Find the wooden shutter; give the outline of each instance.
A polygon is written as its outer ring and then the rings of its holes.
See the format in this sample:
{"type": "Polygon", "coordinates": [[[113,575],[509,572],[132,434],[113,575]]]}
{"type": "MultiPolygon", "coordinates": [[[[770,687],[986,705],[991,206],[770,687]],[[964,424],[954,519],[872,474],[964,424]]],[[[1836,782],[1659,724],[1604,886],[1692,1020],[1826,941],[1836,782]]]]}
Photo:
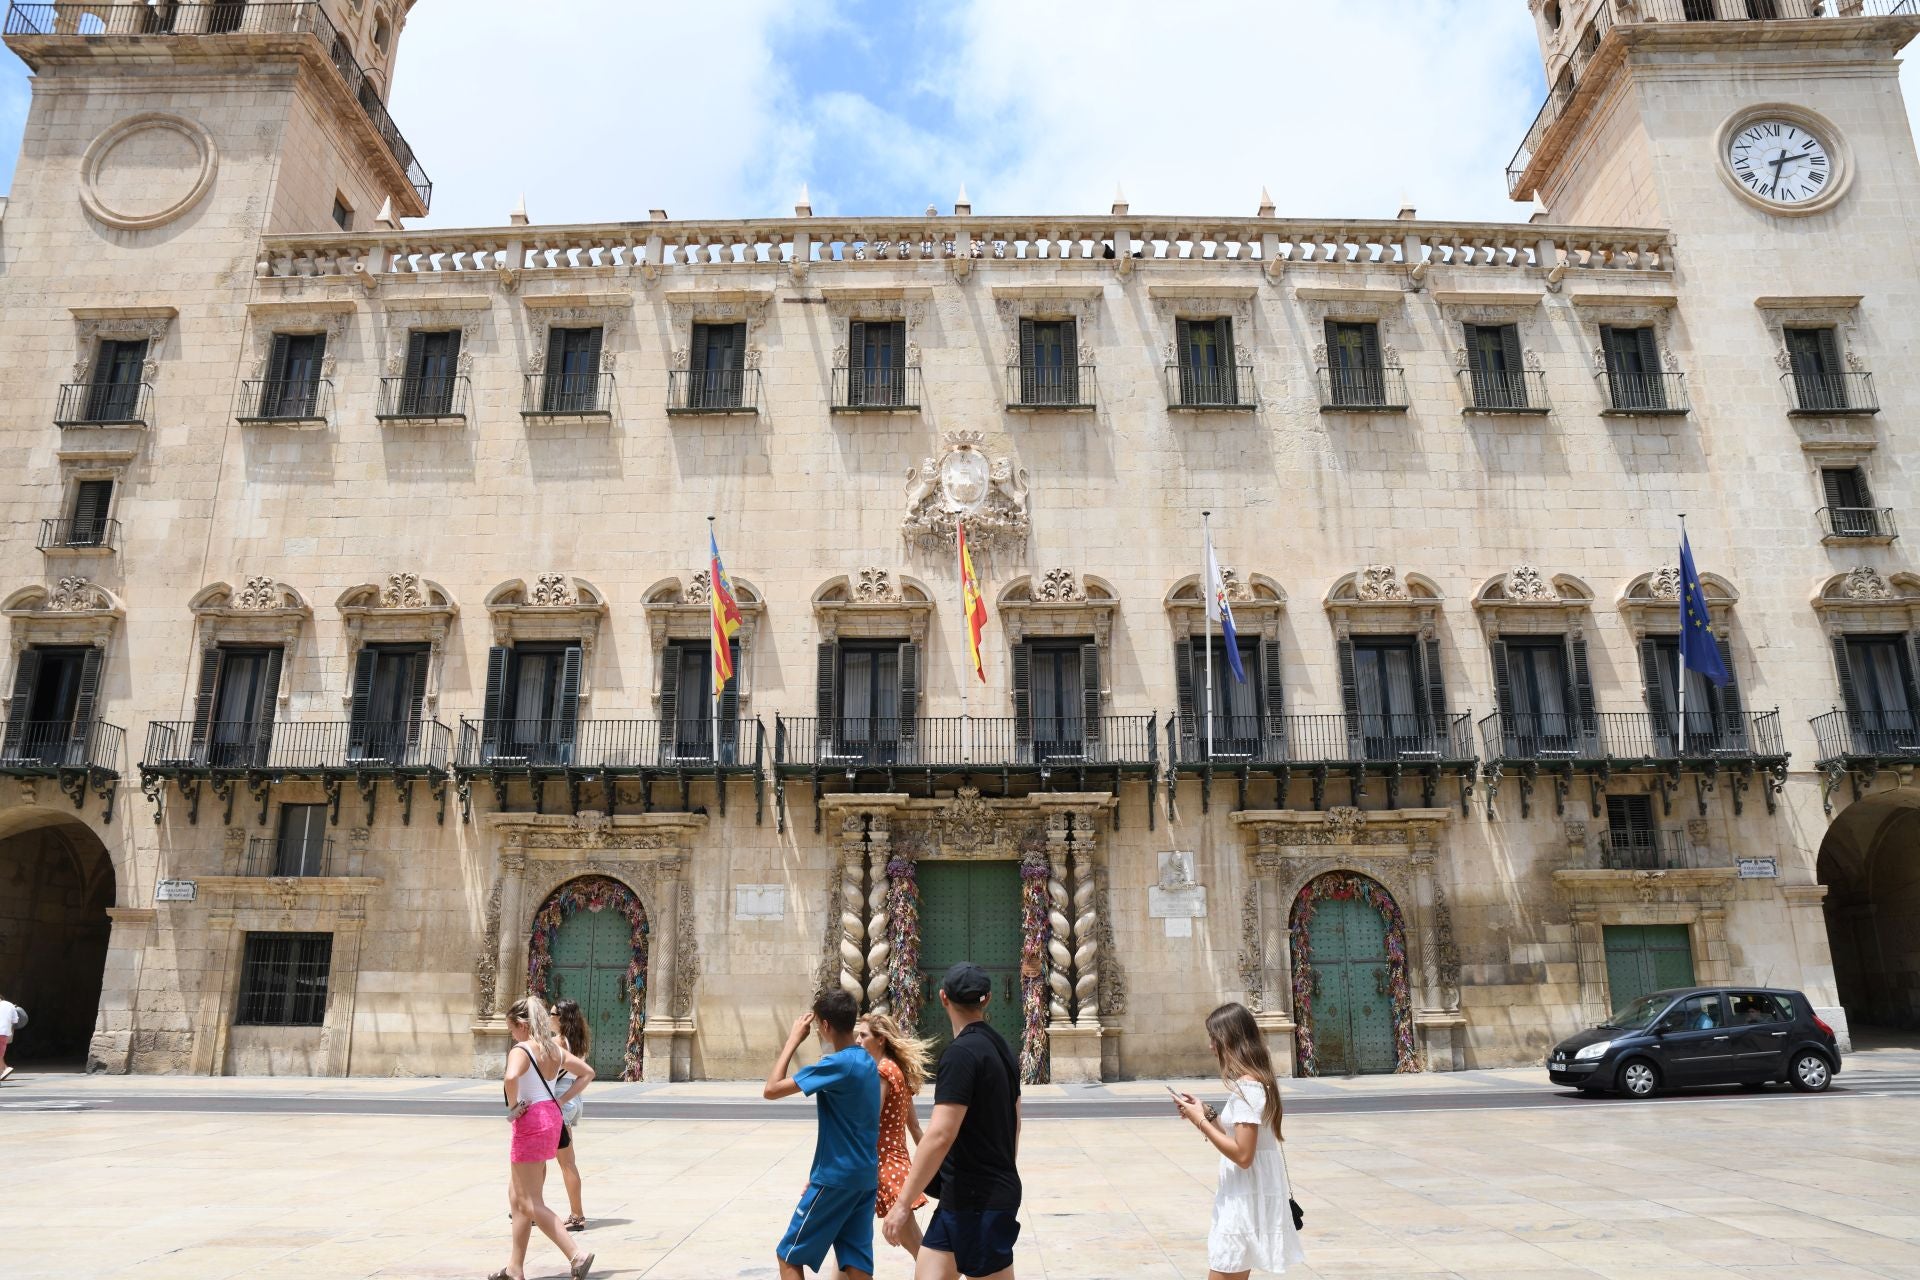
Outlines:
{"type": "MultiPolygon", "coordinates": [[[[896,375],[903,374],[906,364],[905,322],[901,320],[888,323],[887,327],[890,332],[890,366],[896,375]]],[[[902,383],[902,377],[896,376],[894,386],[899,387],[902,383]]]]}
{"type": "MultiPolygon", "coordinates": [[[[1016,743],[1023,749],[1031,742],[1033,735],[1031,700],[1031,648],[1029,642],[1023,641],[1012,646],[1010,660],[1011,695],[1015,727],[1016,743]]],[[[971,672],[963,672],[963,679],[973,678],[971,672]]]]}
{"type": "MultiPolygon", "coordinates": [[[[737,745],[739,736],[740,645],[738,640],[730,640],[728,643],[734,677],[728,680],[721,693],[719,707],[719,732],[722,743],[731,747],[737,745]]],[[[731,751],[723,755],[716,754],[716,761],[723,760],[729,763],[735,762],[736,757],[731,751]]]]}
{"type": "Polygon", "coordinates": [[[489,648],[483,699],[482,724],[483,743],[495,747],[504,737],[502,721],[504,710],[507,670],[512,651],[510,646],[496,645],[489,648]]]}
{"type": "Polygon", "coordinates": [[[1853,468],[1824,468],[1821,473],[1826,503],[1833,510],[1829,517],[1835,519],[1835,528],[1839,527],[1837,516],[1838,510],[1859,505],[1849,500],[1852,496],[1849,482],[1853,477],[1853,468]]]}
{"type": "Polygon", "coordinates": [[[1023,369],[1033,369],[1036,365],[1035,320],[1023,317],[1019,321],[1019,360],[1023,369]]]}
{"type": "Polygon", "coordinates": [[[1370,371],[1376,371],[1383,368],[1383,363],[1377,323],[1365,323],[1358,326],[1362,342],[1364,365],[1370,371]]]}
{"type": "Polygon", "coordinates": [[[1856,721],[1862,711],[1855,682],[1852,675],[1848,643],[1845,636],[1835,636],[1831,640],[1843,704],[1851,719],[1856,721]]]}
{"type": "Polygon", "coordinates": [[[549,341],[546,365],[546,373],[549,378],[559,378],[563,372],[568,335],[569,331],[558,327],[549,329],[549,341]]]}
{"type": "Polygon", "coordinates": [[[405,370],[405,380],[409,383],[416,383],[424,376],[429,334],[423,330],[410,332],[405,370]]]}
{"type": "Polygon", "coordinates": [[[68,533],[68,541],[72,546],[97,546],[103,539],[106,520],[113,489],[113,480],[85,480],[78,483],[74,509],[68,533]]]}
{"type": "Polygon", "coordinates": [[[663,651],[659,699],[659,719],[660,752],[664,762],[677,755],[678,705],[681,668],[684,656],[683,646],[669,643],[663,651]]]}
{"type": "Polygon", "coordinates": [[[1285,752],[1286,729],[1280,643],[1273,639],[1263,639],[1258,642],[1257,656],[1266,724],[1265,738],[1272,746],[1270,754],[1277,758],[1284,758],[1285,752]]]}
{"type": "Polygon", "coordinates": [[[1507,324],[1499,327],[1501,347],[1507,374],[1511,377],[1518,378],[1524,366],[1524,361],[1517,324],[1507,324]]]}
{"type": "Polygon", "coordinates": [[[539,408],[546,412],[558,412],[569,404],[565,370],[568,330],[555,327],[549,330],[549,340],[539,408]]]}
{"type": "Polygon", "coordinates": [[[1198,399],[1196,381],[1198,376],[1193,339],[1192,321],[1182,318],[1176,318],[1176,362],[1178,374],[1180,404],[1194,404],[1198,399]]]}
{"type": "Polygon", "coordinates": [[[601,409],[599,378],[603,348],[604,330],[598,326],[586,331],[584,369],[581,382],[576,388],[575,407],[587,410],[601,409]]]}
{"type": "Polygon", "coordinates": [[[288,372],[291,359],[292,335],[283,333],[273,334],[268,367],[270,378],[278,382],[284,382],[288,377],[288,372]]]}
{"type": "Polygon", "coordinates": [[[76,766],[84,766],[90,763],[90,753],[103,667],[104,650],[97,645],[87,647],[83,652],[71,728],[71,749],[67,763],[76,766]]]}
{"type": "Polygon", "coordinates": [[[431,650],[420,650],[411,655],[406,745],[409,753],[409,764],[435,764],[428,749],[423,749],[421,732],[425,717],[425,700],[431,655],[431,650]]]}
{"type": "MultiPolygon", "coordinates": [[[[913,740],[917,732],[919,685],[919,646],[911,641],[899,645],[898,660],[900,740],[913,740]]],[[[962,678],[970,678],[969,672],[962,678]]]]}
{"type": "Polygon", "coordinates": [[[1467,353],[1472,392],[1472,403],[1476,406],[1485,406],[1492,403],[1492,387],[1495,372],[1480,344],[1479,337],[1482,327],[1472,323],[1462,323],[1464,345],[1467,353]]]}
{"type": "Polygon", "coordinates": [[[203,759],[208,741],[223,652],[217,647],[211,646],[204,649],[196,694],[192,739],[192,755],[195,760],[203,759]]]}
{"type": "Polygon", "coordinates": [[[1843,371],[1844,367],[1841,357],[1836,331],[1830,327],[1812,331],[1814,349],[1818,354],[1819,372],[1826,374],[1837,374],[1843,371]]]}
{"type": "Polygon", "coordinates": [[[697,374],[702,374],[706,371],[713,326],[705,324],[695,324],[693,328],[692,341],[692,349],[689,367],[697,374]]]}
{"type": "Polygon", "coordinates": [[[1194,648],[1198,641],[1192,637],[1176,642],[1174,662],[1177,710],[1181,733],[1187,742],[1191,744],[1196,732],[1196,716],[1194,678],[1194,648]]]}
{"type": "Polygon", "coordinates": [[[259,699],[254,709],[256,731],[255,752],[255,766],[265,766],[270,753],[277,705],[278,687],[281,678],[284,655],[283,648],[276,647],[266,650],[265,667],[259,693],[259,699]]]}
{"type": "Polygon", "coordinates": [[[25,739],[28,715],[41,664],[41,653],[38,649],[28,648],[20,652],[16,667],[5,732],[5,753],[9,758],[20,755],[25,739]]]}
{"type": "Polygon", "coordinates": [[[1743,742],[1746,726],[1743,704],[1729,639],[1715,633],[1714,641],[1724,668],[1728,676],[1728,683],[1716,689],[1722,726],[1725,732],[1731,735],[1742,735],[1743,742]]]}
{"type": "Polygon", "coordinates": [[[1640,646],[1640,655],[1646,704],[1656,738],[1663,738],[1674,732],[1669,720],[1669,710],[1665,702],[1665,693],[1659,677],[1660,645],[1655,637],[1649,636],[1642,639],[1640,646]]]}
{"type": "Polygon", "coordinates": [[[1907,710],[1910,717],[1920,712],[1920,633],[1908,635],[1905,647],[1905,678],[1907,698],[1907,710]]]}
{"type": "Polygon", "coordinates": [[[363,751],[373,732],[370,722],[370,704],[380,653],[371,646],[363,646],[356,655],[350,698],[349,750],[356,754],[363,751]]]}
{"type": "Polygon", "coordinates": [[[1039,398],[1036,394],[1040,373],[1037,365],[1034,320],[1024,317],[1019,320],[1018,346],[1019,360],[1018,376],[1020,381],[1017,401],[1022,404],[1035,403],[1039,398]]]}
{"type": "Polygon", "coordinates": [[[1213,322],[1218,362],[1218,398],[1221,403],[1238,404],[1241,400],[1239,392],[1231,319],[1227,317],[1218,317],[1213,322]]]}
{"type": "Polygon", "coordinates": [[[833,642],[822,642],[816,646],[816,706],[817,731],[824,741],[832,737],[831,727],[838,719],[837,677],[838,673],[838,646],[833,642]]]}
{"type": "Polygon", "coordinates": [[[1496,639],[1490,643],[1490,649],[1495,686],[1496,709],[1503,719],[1507,733],[1512,734],[1513,699],[1508,647],[1505,641],[1496,639]]]}
{"type": "Polygon", "coordinates": [[[1060,383],[1057,399],[1061,404],[1078,404],[1082,402],[1077,381],[1080,373],[1077,333],[1077,319],[1069,318],[1055,322],[1061,350],[1060,383]]]}
{"type": "Polygon", "coordinates": [[[1569,704],[1577,708],[1580,719],[1580,731],[1586,735],[1593,735],[1597,730],[1595,695],[1590,674],[1586,641],[1583,637],[1569,635],[1567,643],[1569,662],[1569,675],[1572,686],[1569,704]]]}
{"type": "Polygon", "coordinates": [[[1102,718],[1103,711],[1100,646],[1092,642],[1081,645],[1080,666],[1082,680],[1083,742],[1094,743],[1101,740],[1103,727],[1102,718]]]}
{"type": "Polygon", "coordinates": [[[1432,729],[1444,744],[1449,728],[1449,721],[1440,641],[1435,637],[1426,640],[1424,646],[1424,660],[1428,710],[1432,729]]]}
{"type": "Polygon", "coordinates": [[[1342,696],[1342,703],[1346,721],[1346,733],[1350,740],[1362,735],[1361,710],[1358,697],[1355,647],[1352,639],[1343,637],[1337,641],[1337,656],[1342,696]]]}
{"type": "Polygon", "coordinates": [[[576,739],[583,666],[583,648],[577,644],[564,649],[557,713],[557,743],[573,743],[576,739]]]}
{"type": "Polygon", "coordinates": [[[1658,375],[1662,370],[1661,357],[1657,342],[1656,333],[1651,326],[1630,331],[1637,346],[1642,368],[1648,375],[1658,375]]]}
{"type": "Polygon", "coordinates": [[[860,405],[866,403],[868,373],[866,343],[866,323],[859,320],[851,320],[848,329],[847,405],[860,405]]]}

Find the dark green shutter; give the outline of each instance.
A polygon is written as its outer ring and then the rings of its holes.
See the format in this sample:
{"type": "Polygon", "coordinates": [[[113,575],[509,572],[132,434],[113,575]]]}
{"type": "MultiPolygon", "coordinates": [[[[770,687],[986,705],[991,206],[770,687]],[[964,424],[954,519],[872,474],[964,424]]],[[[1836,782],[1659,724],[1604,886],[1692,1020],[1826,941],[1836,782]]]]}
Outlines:
{"type": "Polygon", "coordinates": [[[356,656],[350,698],[349,750],[357,755],[362,752],[374,731],[369,721],[371,697],[380,652],[370,646],[363,646],[356,656]]]}
{"type": "Polygon", "coordinates": [[[585,410],[596,410],[604,407],[600,401],[600,375],[604,333],[602,328],[596,327],[587,331],[585,367],[580,385],[575,388],[577,395],[573,407],[585,410]]]}
{"type": "MultiPolygon", "coordinates": [[[[916,737],[920,686],[919,669],[919,646],[912,642],[903,642],[898,648],[899,712],[899,739],[909,741],[916,737]]],[[[963,678],[971,678],[971,672],[963,674],[963,678]]]]}
{"type": "Polygon", "coordinates": [[[1056,398],[1060,404],[1072,405],[1082,403],[1078,385],[1080,369],[1076,319],[1069,318],[1057,322],[1056,327],[1059,338],[1061,354],[1060,376],[1061,382],[1056,398]]]}
{"type": "Polygon", "coordinates": [[[557,714],[557,733],[554,740],[560,743],[573,743],[576,739],[583,670],[583,646],[573,645],[564,649],[557,714]]]}
{"type": "Polygon", "coordinates": [[[1351,638],[1344,637],[1337,640],[1337,657],[1347,736],[1351,741],[1362,736],[1361,709],[1358,696],[1355,647],[1351,638]]]}
{"type": "Polygon", "coordinates": [[[1728,676],[1728,683],[1715,689],[1723,732],[1730,736],[1738,735],[1743,744],[1746,727],[1743,704],[1729,639],[1716,633],[1714,640],[1723,666],[1728,676]]]}
{"type": "Polygon", "coordinates": [[[407,710],[407,730],[406,743],[409,754],[409,763],[417,765],[435,763],[422,747],[422,726],[425,719],[425,700],[431,657],[431,650],[422,650],[410,655],[410,669],[409,704],[407,710]]]}
{"type": "Polygon", "coordinates": [[[38,649],[28,648],[20,652],[17,662],[5,734],[5,755],[10,758],[18,757],[26,740],[27,719],[41,663],[41,653],[38,649]]]}
{"type": "MultiPolygon", "coordinates": [[[[1507,643],[1496,638],[1490,643],[1490,648],[1495,686],[1496,709],[1504,721],[1510,722],[1513,714],[1512,687],[1507,643]]],[[[1514,726],[1509,722],[1505,727],[1509,734],[1513,732],[1514,726]]]]}
{"type": "Polygon", "coordinates": [[[1567,643],[1571,684],[1569,703],[1578,709],[1580,734],[1589,738],[1597,733],[1597,725],[1595,695],[1590,673],[1586,641],[1583,637],[1569,636],[1567,643]]]}
{"type": "Polygon", "coordinates": [[[287,383],[291,356],[292,334],[277,333],[273,335],[268,366],[268,382],[262,386],[260,402],[256,409],[261,417],[272,417],[282,412],[282,405],[291,403],[292,389],[287,383]]]}
{"type": "Polygon", "coordinates": [[[68,543],[75,546],[94,546],[102,543],[113,489],[112,480],[83,480],[77,486],[73,513],[68,532],[68,543]]]}
{"type": "Polygon", "coordinates": [[[547,412],[560,412],[571,403],[565,370],[568,331],[558,327],[549,329],[549,340],[540,408],[547,412]]]}
{"type": "Polygon", "coordinates": [[[1180,404],[1194,404],[1199,400],[1197,382],[1200,373],[1196,361],[1192,333],[1192,321],[1182,318],[1176,318],[1176,356],[1180,393],[1180,404]]]}
{"type": "Polygon", "coordinates": [[[847,386],[847,405],[859,405],[867,403],[866,323],[862,321],[852,319],[849,323],[847,386]]]}
{"type": "Polygon", "coordinates": [[[208,742],[223,652],[217,647],[204,648],[196,693],[192,743],[192,757],[196,760],[203,759],[208,742]]]}
{"type": "Polygon", "coordinates": [[[1835,636],[1832,641],[1835,664],[1843,704],[1850,717],[1857,720],[1861,712],[1861,706],[1852,673],[1847,637],[1835,636]]]}
{"type": "Polygon", "coordinates": [[[1640,654],[1646,703],[1655,738],[1665,738],[1673,733],[1659,670],[1661,646],[1655,637],[1648,636],[1641,640],[1640,654]]]}
{"type": "Polygon", "coordinates": [[[429,334],[424,331],[412,331],[409,336],[405,370],[405,380],[409,383],[416,383],[424,376],[429,334]]]}
{"type": "Polygon", "coordinates": [[[69,757],[67,763],[74,766],[89,765],[89,751],[97,708],[103,665],[104,650],[97,646],[89,646],[83,652],[71,728],[69,757]]]}
{"type": "Polygon", "coordinates": [[[1040,397],[1035,392],[1040,376],[1037,365],[1035,345],[1035,321],[1024,317],[1019,320],[1019,363],[1018,376],[1020,380],[1018,402],[1022,404],[1036,403],[1040,397]]]}
{"type": "Polygon", "coordinates": [[[1285,707],[1280,644],[1277,640],[1263,638],[1258,642],[1257,655],[1263,705],[1266,721],[1264,737],[1270,745],[1269,753],[1274,759],[1284,758],[1286,735],[1285,707]]]}
{"type": "Polygon", "coordinates": [[[1650,326],[1630,331],[1637,345],[1642,367],[1650,375],[1657,374],[1662,371],[1661,357],[1656,338],[1655,330],[1650,326]]]}
{"type": "Polygon", "coordinates": [[[823,740],[832,740],[832,726],[838,718],[837,678],[838,672],[838,646],[833,642],[822,642],[816,646],[816,713],[818,732],[823,740]]]}
{"type": "Polygon", "coordinates": [[[1905,647],[1905,679],[1907,695],[1907,710],[1910,716],[1920,712],[1920,633],[1909,634],[1905,647]]]}
{"type": "Polygon", "coordinates": [[[1500,341],[1507,372],[1510,377],[1518,378],[1524,363],[1517,324],[1508,324],[1499,327],[1500,341]]]}
{"type": "Polygon", "coordinates": [[[261,683],[259,699],[254,710],[256,730],[255,756],[254,761],[257,768],[267,764],[271,749],[279,686],[285,652],[279,646],[266,650],[265,668],[261,683]]]}
{"type": "Polygon", "coordinates": [[[715,758],[730,763],[736,762],[737,757],[732,748],[738,744],[739,736],[740,645],[738,640],[730,640],[728,644],[734,676],[728,680],[721,693],[719,705],[719,731],[722,744],[729,749],[715,758]]]}
{"type": "Polygon", "coordinates": [[[1174,668],[1175,672],[1177,710],[1182,738],[1190,745],[1194,739],[1196,730],[1196,717],[1194,675],[1196,639],[1190,638],[1176,643],[1174,668]]]}
{"type": "Polygon", "coordinates": [[[1425,640],[1424,656],[1428,709],[1432,730],[1444,741],[1449,728],[1448,711],[1440,641],[1437,637],[1425,640]]]}
{"type": "Polygon", "coordinates": [[[1824,468],[1821,473],[1827,505],[1835,511],[1830,513],[1834,519],[1836,529],[1842,527],[1838,514],[1838,510],[1863,505],[1852,500],[1855,496],[1851,490],[1855,487],[1853,483],[1857,474],[1854,468],[1824,468]]]}
{"type": "Polygon", "coordinates": [[[663,652],[659,700],[660,752],[663,761],[677,756],[678,740],[678,707],[680,674],[685,652],[680,644],[668,644],[663,652]]]}
{"type": "Polygon", "coordinates": [[[507,671],[512,651],[509,646],[497,645],[489,648],[483,699],[482,726],[483,741],[490,747],[497,746],[507,735],[502,720],[504,712],[507,671]]]}
{"type": "MultiPolygon", "coordinates": [[[[1029,642],[1023,641],[1012,646],[1010,657],[1011,696],[1015,727],[1016,742],[1023,751],[1033,738],[1031,702],[1031,650],[1029,642]]],[[[963,679],[973,678],[972,672],[963,672],[963,679]]]]}
{"type": "Polygon", "coordinates": [[[1100,649],[1098,643],[1086,643],[1081,646],[1080,665],[1083,686],[1082,697],[1084,723],[1083,728],[1083,740],[1088,743],[1101,741],[1103,727],[1102,718],[1103,711],[1100,649]]]}

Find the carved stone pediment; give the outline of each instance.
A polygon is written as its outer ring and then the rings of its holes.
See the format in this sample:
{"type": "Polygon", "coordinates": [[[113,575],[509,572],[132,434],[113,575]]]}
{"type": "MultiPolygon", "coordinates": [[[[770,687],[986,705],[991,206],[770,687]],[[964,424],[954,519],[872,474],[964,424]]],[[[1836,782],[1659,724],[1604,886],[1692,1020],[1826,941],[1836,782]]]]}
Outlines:
{"type": "Polygon", "coordinates": [[[1912,630],[1920,627],[1920,575],[1903,572],[1885,574],[1871,565],[1860,565],[1825,580],[1816,591],[1812,603],[1832,635],[1849,630],[1912,630]]]}
{"type": "Polygon", "coordinates": [[[1474,597],[1474,604],[1490,634],[1561,631],[1580,632],[1589,618],[1594,595],[1585,583],[1569,575],[1550,575],[1533,564],[1522,563],[1484,583],[1474,597]]]}
{"type": "Polygon", "coordinates": [[[161,365],[155,355],[177,315],[174,307],[108,307],[104,308],[75,308],[72,312],[75,323],[76,356],[73,379],[77,382],[92,381],[101,340],[144,341],[148,342],[148,354],[142,368],[142,381],[154,381],[161,365]]]}
{"type": "Polygon", "coordinates": [[[1108,644],[1118,603],[1115,591],[1101,579],[1081,576],[1064,568],[1013,580],[1002,593],[995,608],[1005,626],[1010,644],[1035,636],[1089,636],[1102,645],[1108,644]]]}
{"type": "Polygon", "coordinates": [[[750,369],[759,368],[763,358],[763,330],[772,294],[772,290],[706,288],[671,290],[666,295],[673,346],[670,352],[671,368],[678,370],[688,369],[691,358],[692,327],[696,324],[718,324],[745,323],[746,343],[743,355],[744,366],[750,369]]]}
{"type": "MultiPolygon", "coordinates": [[[[437,711],[446,642],[459,610],[448,592],[436,583],[408,570],[388,573],[381,580],[349,588],[335,602],[345,625],[349,671],[361,647],[369,643],[393,643],[426,642],[430,645],[428,682],[424,699],[429,712],[437,711]]],[[[342,700],[351,703],[351,688],[343,690],[342,700]]]]}
{"type": "Polygon", "coordinates": [[[33,644],[72,644],[105,647],[124,614],[124,606],[113,593],[86,578],[73,576],[60,578],[52,587],[34,585],[16,591],[7,597],[0,610],[12,623],[13,648],[17,651],[33,644]]]}
{"type": "Polygon", "coordinates": [[[238,587],[221,581],[201,590],[189,603],[199,624],[202,646],[217,639],[291,644],[313,612],[296,588],[264,575],[255,575],[242,579],[238,587]]]}
{"type": "Polygon", "coordinates": [[[1336,581],[1324,603],[1338,637],[1360,634],[1415,634],[1428,639],[1434,634],[1443,600],[1435,583],[1420,574],[1401,575],[1394,566],[1378,564],[1365,567],[1336,581]]]}
{"type": "Polygon", "coordinates": [[[959,519],[966,520],[970,547],[1011,552],[1025,546],[1029,533],[1028,474],[1008,457],[988,454],[982,432],[959,431],[946,434],[940,459],[926,458],[920,467],[908,472],[903,533],[910,544],[929,548],[954,547],[959,519]]]}
{"type": "Polygon", "coordinates": [[[460,341],[455,373],[459,376],[471,376],[474,352],[482,346],[482,326],[489,320],[491,300],[483,295],[470,300],[448,299],[444,301],[424,299],[389,304],[380,308],[380,317],[385,329],[384,356],[384,374],[395,377],[404,376],[411,334],[416,331],[459,331],[460,341]]]}
{"type": "MultiPolygon", "coordinates": [[[[1278,640],[1280,619],[1286,607],[1287,595],[1276,581],[1262,574],[1243,574],[1234,567],[1222,567],[1221,574],[1227,600],[1233,614],[1237,633],[1241,636],[1278,640]]],[[[1202,635],[1206,631],[1205,601],[1199,575],[1195,573],[1178,581],[1162,600],[1176,640],[1202,635]]]]}
{"type": "MultiPolygon", "coordinates": [[[[665,649],[670,641],[711,642],[712,626],[712,594],[710,570],[702,569],[684,581],[678,577],[665,578],[649,587],[643,598],[655,662],[651,696],[657,702],[660,697],[665,649]]],[[[734,638],[741,655],[735,674],[736,692],[744,703],[751,695],[751,655],[766,608],[759,590],[741,576],[729,575],[742,623],[734,638]]]]}
{"type": "Polygon", "coordinates": [[[537,296],[524,299],[528,320],[528,372],[535,374],[544,374],[552,328],[597,328],[603,330],[599,374],[614,373],[625,325],[632,311],[631,299],[616,300],[600,295],[589,298],[570,299],[559,296],[537,296]]]}
{"type": "Polygon", "coordinates": [[[1330,845],[1402,856],[1435,849],[1455,811],[1447,808],[1365,811],[1349,806],[1335,806],[1324,812],[1284,810],[1276,811],[1243,811],[1232,816],[1256,860],[1263,858],[1323,856],[1330,845]]]}
{"type": "MultiPolygon", "coordinates": [[[[1677,565],[1667,565],[1632,579],[1622,593],[1616,606],[1636,640],[1650,634],[1676,634],[1679,630],[1679,571],[1677,565]]],[[[1730,583],[1717,575],[1701,574],[1701,583],[1715,630],[1724,634],[1739,596],[1730,583]]]]}
{"type": "Polygon", "coordinates": [[[931,591],[920,581],[878,566],[870,566],[830,580],[815,592],[812,602],[823,642],[846,638],[900,638],[925,643],[934,606],[931,591]]]}

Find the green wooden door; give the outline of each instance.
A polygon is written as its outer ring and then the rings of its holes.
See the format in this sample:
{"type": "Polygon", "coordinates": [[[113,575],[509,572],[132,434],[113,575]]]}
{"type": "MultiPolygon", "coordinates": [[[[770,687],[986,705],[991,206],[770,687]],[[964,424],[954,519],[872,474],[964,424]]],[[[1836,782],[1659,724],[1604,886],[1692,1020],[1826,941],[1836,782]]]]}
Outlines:
{"type": "Polygon", "coordinates": [[[1604,925],[1604,935],[1610,1005],[1617,1011],[1643,994],[1663,989],[1691,986],[1695,981],[1687,926],[1681,925],[1604,925]]]}
{"type": "Polygon", "coordinates": [[[1390,1073],[1396,1069],[1392,999],[1390,995],[1386,921],[1373,907],[1359,900],[1326,899],[1317,904],[1309,926],[1309,951],[1312,969],[1311,1031],[1314,1045],[1316,1075],[1390,1073]]]}
{"type": "Polygon", "coordinates": [[[567,997],[579,1002],[591,1036],[589,1059],[599,1079],[618,1080],[623,1073],[632,1006],[632,988],[627,975],[633,958],[632,929],[627,920],[614,910],[581,910],[565,919],[553,940],[547,988],[549,1003],[567,997]]]}
{"type": "Polygon", "coordinates": [[[938,985],[949,966],[963,960],[979,964],[994,982],[987,1018],[1018,1053],[1025,1024],[1020,1007],[1019,965],[1021,960],[1023,916],[1018,862],[1009,861],[922,861],[916,870],[920,902],[921,947],[919,965],[923,994],[920,1033],[942,1048],[951,1038],[950,1026],[938,996],[938,985]]]}

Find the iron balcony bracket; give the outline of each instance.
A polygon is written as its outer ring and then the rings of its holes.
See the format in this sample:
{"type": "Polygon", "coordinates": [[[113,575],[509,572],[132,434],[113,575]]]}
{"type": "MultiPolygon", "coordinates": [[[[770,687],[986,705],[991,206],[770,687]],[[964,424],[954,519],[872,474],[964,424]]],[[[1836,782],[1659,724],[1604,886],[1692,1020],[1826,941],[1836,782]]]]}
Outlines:
{"type": "Polygon", "coordinates": [[[230,826],[232,822],[233,803],[236,790],[234,777],[223,775],[214,775],[207,780],[214,794],[223,804],[222,824],[230,826]]]}
{"type": "MultiPolygon", "coordinates": [[[[1496,816],[1496,799],[1502,776],[1502,762],[1498,759],[1489,761],[1485,777],[1486,789],[1486,798],[1485,809],[1487,818],[1492,821],[1496,816]]],[[[1463,816],[1465,816],[1465,801],[1471,790],[1471,783],[1462,791],[1463,805],[1463,816]]]]}
{"type": "Polygon", "coordinates": [[[461,810],[462,822],[470,824],[472,820],[472,798],[471,775],[460,772],[455,779],[455,787],[461,810]]]}
{"type": "Polygon", "coordinates": [[[1603,803],[1607,795],[1611,777],[1611,763],[1603,760],[1589,774],[1590,808],[1590,816],[1598,820],[1602,815],[1603,803]]]}
{"type": "Polygon", "coordinates": [[[246,779],[246,786],[249,793],[259,804],[259,814],[256,825],[265,827],[268,819],[270,796],[274,779],[272,775],[261,773],[250,773],[246,779]]]}
{"type": "Polygon", "coordinates": [[[338,827],[339,813],[342,790],[342,782],[341,777],[330,775],[321,779],[329,812],[329,825],[338,827]]]}
{"type": "Polygon", "coordinates": [[[164,820],[164,797],[167,780],[164,775],[154,773],[143,766],[140,771],[140,785],[142,792],[154,807],[154,821],[157,826],[164,820]]]}

